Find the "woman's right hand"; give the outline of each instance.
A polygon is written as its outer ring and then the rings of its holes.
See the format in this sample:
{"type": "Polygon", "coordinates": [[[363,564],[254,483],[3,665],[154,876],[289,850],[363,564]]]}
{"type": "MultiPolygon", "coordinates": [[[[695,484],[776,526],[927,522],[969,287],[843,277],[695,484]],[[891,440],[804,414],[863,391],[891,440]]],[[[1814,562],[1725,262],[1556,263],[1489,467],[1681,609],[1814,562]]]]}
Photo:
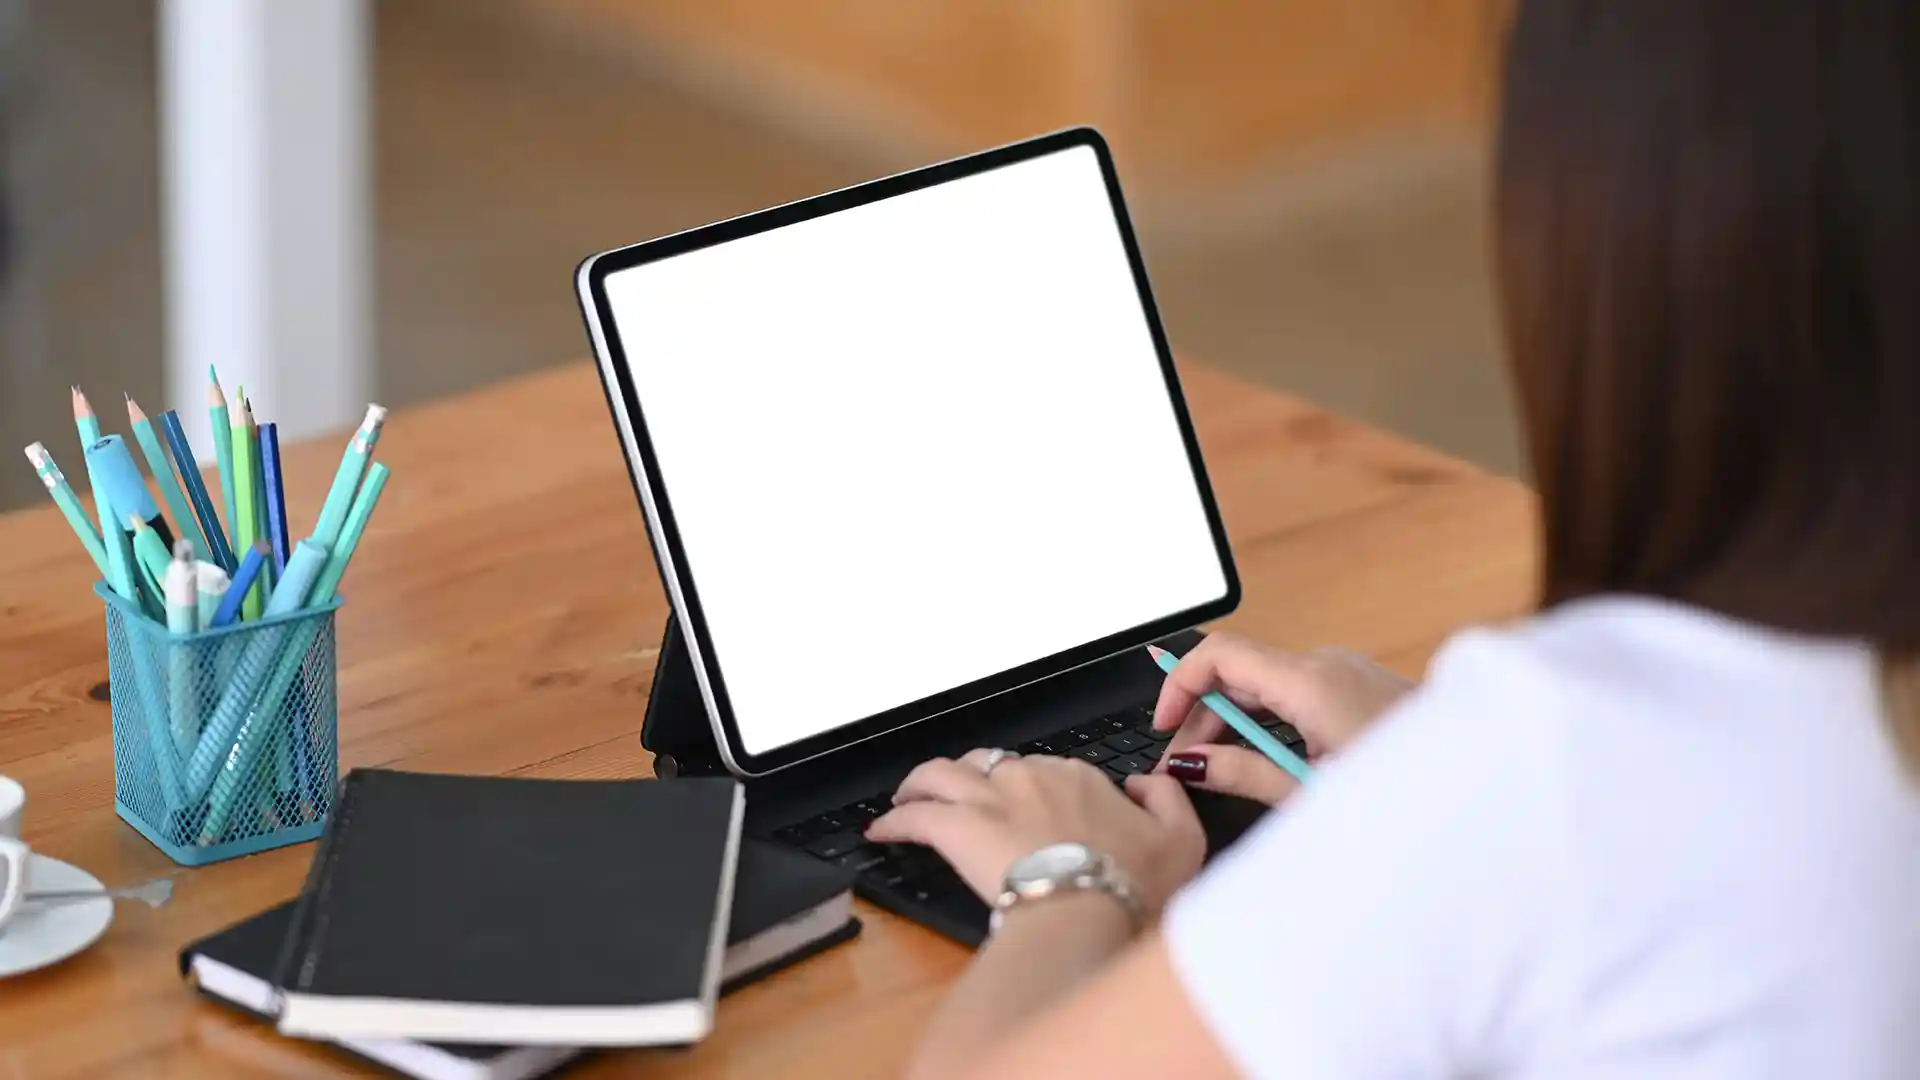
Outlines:
{"type": "Polygon", "coordinates": [[[1217,743],[1235,736],[1223,720],[1199,702],[1202,694],[1217,690],[1244,709],[1275,714],[1301,730],[1313,758],[1337,752],[1417,685],[1350,650],[1326,647],[1302,654],[1290,653],[1229,633],[1212,633],[1180,660],[1163,684],[1153,721],[1156,730],[1178,730],[1158,768],[1199,787],[1275,803],[1298,787],[1289,775],[1257,752],[1217,743]]]}

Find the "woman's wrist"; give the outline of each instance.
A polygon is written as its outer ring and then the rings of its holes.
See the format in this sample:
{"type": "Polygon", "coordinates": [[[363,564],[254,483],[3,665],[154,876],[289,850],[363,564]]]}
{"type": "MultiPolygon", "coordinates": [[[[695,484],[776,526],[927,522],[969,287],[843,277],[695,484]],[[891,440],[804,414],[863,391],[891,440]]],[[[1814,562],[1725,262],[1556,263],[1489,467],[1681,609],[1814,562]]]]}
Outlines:
{"type": "Polygon", "coordinates": [[[1109,942],[1116,950],[1133,937],[1136,929],[1133,915],[1118,898],[1102,890],[1086,889],[1062,892],[1045,898],[1016,905],[1004,911],[992,940],[1043,938],[1059,938],[1069,933],[1092,942],[1109,942]]]}

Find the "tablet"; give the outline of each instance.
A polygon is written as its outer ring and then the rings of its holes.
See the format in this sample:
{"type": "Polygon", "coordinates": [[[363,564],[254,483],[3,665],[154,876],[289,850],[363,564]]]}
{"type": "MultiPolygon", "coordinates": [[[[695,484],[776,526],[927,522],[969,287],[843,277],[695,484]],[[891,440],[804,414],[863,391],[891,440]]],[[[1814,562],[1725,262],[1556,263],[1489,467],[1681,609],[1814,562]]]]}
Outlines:
{"type": "Polygon", "coordinates": [[[1058,673],[1232,611],[1240,586],[1106,144],[1091,128],[1062,132],[594,256],[580,265],[575,284],[665,588],[683,629],[723,762],[740,776],[760,776],[1058,673]]]}

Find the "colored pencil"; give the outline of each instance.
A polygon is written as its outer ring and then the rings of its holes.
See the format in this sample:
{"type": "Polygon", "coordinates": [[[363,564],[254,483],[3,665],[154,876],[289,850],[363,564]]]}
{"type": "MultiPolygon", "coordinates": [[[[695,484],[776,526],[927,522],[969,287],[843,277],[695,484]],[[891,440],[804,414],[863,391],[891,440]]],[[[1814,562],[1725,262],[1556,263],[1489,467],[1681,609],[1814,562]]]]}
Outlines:
{"type": "Polygon", "coordinates": [[[225,591],[224,598],[207,628],[211,629],[229,625],[243,613],[244,598],[250,593],[257,592],[258,576],[271,555],[265,541],[259,541],[248,548],[225,591]]]}
{"type": "Polygon", "coordinates": [[[100,439],[102,433],[98,419],[83,391],[76,385],[72,385],[71,390],[72,410],[77,433],[83,448],[91,445],[100,439]]]}
{"type": "Polygon", "coordinates": [[[234,559],[218,514],[205,485],[198,463],[177,412],[168,410],[161,415],[159,422],[202,535],[209,548],[203,559],[225,569],[234,559]]]}
{"type": "MultiPolygon", "coordinates": [[[[1277,738],[1265,730],[1224,695],[1217,692],[1208,692],[1201,697],[1201,702],[1214,712],[1257,750],[1302,783],[1310,783],[1314,774],[1313,768],[1277,738]]],[[[1164,650],[1151,645],[1146,647],[1157,665],[1170,674],[1177,665],[1178,658],[1164,650]]]]}
{"type": "Polygon", "coordinates": [[[210,377],[208,407],[217,468],[221,485],[230,557],[234,560],[222,565],[231,575],[237,567],[237,561],[246,544],[239,539],[239,529],[228,405],[214,368],[209,365],[210,377]]]}
{"type": "Polygon", "coordinates": [[[291,551],[289,543],[277,428],[275,423],[258,424],[257,444],[260,457],[268,538],[272,545],[277,575],[284,573],[291,551]]]}
{"type": "MultiPolygon", "coordinates": [[[[159,779],[162,797],[169,815],[184,803],[184,788],[171,729],[166,719],[168,704],[150,652],[132,628],[122,628],[127,652],[131,659],[131,672],[115,672],[111,681],[116,692],[130,685],[134,699],[133,710],[142,718],[147,729],[149,754],[159,779]]],[[[149,612],[137,582],[139,574],[127,531],[116,524],[103,538],[108,554],[111,573],[109,583],[117,595],[137,609],[134,618],[149,612]]],[[[88,459],[98,510],[111,523],[118,511],[93,468],[93,458],[88,459]]]]}
{"type": "MultiPolygon", "coordinates": [[[[233,480],[236,505],[234,527],[234,540],[239,550],[250,548],[260,539],[257,527],[259,521],[255,496],[254,464],[256,450],[246,416],[244,387],[238,393],[241,408],[232,414],[229,434],[233,465],[233,480]]],[[[241,605],[242,617],[249,620],[258,619],[265,601],[256,588],[249,587],[235,594],[241,605]]],[[[236,570],[235,589],[240,586],[236,570]]]]}
{"type": "Polygon", "coordinates": [[[51,455],[41,443],[36,442],[24,448],[26,455],[51,496],[94,562],[102,578],[110,578],[106,552],[100,534],[80,503],[51,455]]]}
{"type": "Polygon", "coordinates": [[[127,394],[126,403],[130,425],[164,501],[168,512],[181,537],[193,545],[196,558],[205,557],[210,550],[206,539],[169,462],[153,423],[133,398],[127,394]]]}
{"type": "Polygon", "coordinates": [[[358,544],[391,474],[386,464],[375,462],[367,472],[365,482],[356,495],[337,542],[332,548],[326,565],[317,578],[308,598],[310,606],[324,605],[332,600],[349,563],[356,552],[358,544]]]}
{"type": "Polygon", "coordinates": [[[241,411],[248,429],[249,451],[252,456],[252,470],[254,485],[255,533],[256,538],[268,541],[270,545],[269,558],[260,575],[259,595],[263,606],[270,597],[279,572],[278,558],[272,548],[266,497],[265,466],[259,434],[259,429],[250,398],[241,401],[241,411]]]}
{"type": "Polygon", "coordinates": [[[332,550],[336,545],[354,502],[386,415],[386,408],[373,403],[368,408],[362,423],[349,443],[323,505],[313,536],[316,541],[332,550]]]}
{"type": "Polygon", "coordinates": [[[128,515],[128,525],[136,558],[154,595],[159,598],[163,612],[165,603],[164,584],[172,559],[167,547],[160,539],[157,532],[136,515],[128,515]]]}

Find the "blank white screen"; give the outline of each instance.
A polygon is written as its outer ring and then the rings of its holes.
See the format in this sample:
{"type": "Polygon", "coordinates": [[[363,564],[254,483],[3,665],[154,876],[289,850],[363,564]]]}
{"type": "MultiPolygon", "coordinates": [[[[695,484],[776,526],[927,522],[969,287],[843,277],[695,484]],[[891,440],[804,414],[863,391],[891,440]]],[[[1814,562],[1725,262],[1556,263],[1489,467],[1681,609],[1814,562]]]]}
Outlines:
{"type": "Polygon", "coordinates": [[[1222,597],[1227,588],[1095,153],[1082,147],[608,275],[604,287],[679,533],[745,752],[764,752],[1222,597]]]}

